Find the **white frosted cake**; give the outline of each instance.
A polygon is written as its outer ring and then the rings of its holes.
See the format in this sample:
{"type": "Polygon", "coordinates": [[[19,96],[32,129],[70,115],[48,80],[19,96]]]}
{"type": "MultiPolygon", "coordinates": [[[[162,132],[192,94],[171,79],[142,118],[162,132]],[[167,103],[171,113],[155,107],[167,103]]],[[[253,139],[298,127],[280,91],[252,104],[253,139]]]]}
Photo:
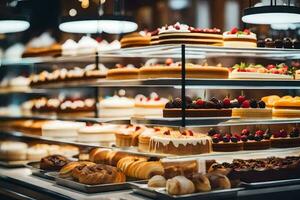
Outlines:
{"type": "Polygon", "coordinates": [[[100,101],[100,105],[99,116],[103,118],[125,118],[130,117],[134,115],[134,109],[135,101],[132,99],[124,97],[120,97],[116,95],[112,96],[114,97],[109,97],[100,101]]]}
{"type": "Polygon", "coordinates": [[[42,125],[42,136],[50,137],[65,138],[74,138],[74,140],[77,136],[77,130],[85,126],[85,123],[80,122],[62,121],[50,121],[52,122],[48,122],[42,125]]]}
{"type": "Polygon", "coordinates": [[[242,48],[253,48],[257,47],[257,39],[256,34],[255,34],[249,31],[251,30],[245,29],[242,31],[241,31],[236,28],[234,28],[230,31],[224,32],[223,35],[224,45],[225,47],[242,48]]]}

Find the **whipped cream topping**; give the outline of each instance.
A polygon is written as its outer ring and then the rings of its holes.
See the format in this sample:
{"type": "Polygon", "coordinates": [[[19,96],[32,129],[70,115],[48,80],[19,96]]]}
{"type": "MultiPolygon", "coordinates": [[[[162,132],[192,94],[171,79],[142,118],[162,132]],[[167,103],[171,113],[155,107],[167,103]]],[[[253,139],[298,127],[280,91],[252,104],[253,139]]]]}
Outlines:
{"type": "Polygon", "coordinates": [[[78,46],[79,50],[81,48],[93,48],[97,49],[98,47],[98,42],[92,38],[88,36],[83,36],[78,42],[78,46]]]}
{"type": "Polygon", "coordinates": [[[21,58],[23,53],[25,49],[25,46],[24,45],[20,43],[16,43],[5,50],[3,57],[7,59],[17,59],[21,58]]]}
{"type": "Polygon", "coordinates": [[[227,31],[223,33],[223,37],[227,39],[235,38],[250,39],[255,39],[257,38],[255,33],[251,32],[249,33],[251,34],[246,35],[248,34],[239,34],[237,33],[233,34],[229,31],[227,31]]]}
{"type": "Polygon", "coordinates": [[[185,33],[191,32],[189,26],[185,24],[180,24],[178,21],[177,23],[173,25],[165,26],[161,28],[158,29],[159,34],[164,33],[179,32],[187,32],[185,33]]]}
{"type": "Polygon", "coordinates": [[[63,110],[68,109],[73,109],[87,107],[92,107],[96,104],[95,103],[94,99],[88,99],[84,100],[74,100],[76,101],[67,100],[60,104],[60,108],[63,110]]]}
{"type": "Polygon", "coordinates": [[[96,65],[97,64],[91,64],[87,65],[84,69],[84,71],[88,72],[89,71],[97,70],[101,71],[101,72],[106,74],[108,70],[103,64],[99,63],[97,68],[96,65]]]}
{"type": "Polygon", "coordinates": [[[67,73],[67,77],[71,77],[69,78],[76,77],[83,77],[85,72],[84,69],[78,68],[80,67],[75,67],[75,68],[68,71],[67,73]]]}
{"type": "Polygon", "coordinates": [[[62,49],[63,51],[66,50],[77,50],[78,46],[78,45],[74,40],[70,39],[66,40],[62,45],[62,49]]]}
{"type": "Polygon", "coordinates": [[[26,45],[29,47],[33,48],[37,48],[48,47],[52,45],[56,42],[55,39],[51,37],[51,35],[47,32],[44,33],[38,37],[36,37],[29,41],[30,42],[26,45]]]}
{"type": "Polygon", "coordinates": [[[42,125],[42,129],[61,130],[68,129],[76,130],[85,126],[85,123],[81,122],[62,121],[49,121],[51,122],[46,122],[46,123],[42,125]]]}
{"type": "Polygon", "coordinates": [[[86,134],[91,133],[113,133],[117,130],[118,130],[119,125],[118,127],[118,125],[109,124],[105,124],[101,125],[99,124],[95,124],[91,126],[86,126],[82,128],[81,128],[77,131],[80,133],[88,133],[86,134]]]}
{"type": "Polygon", "coordinates": [[[52,98],[47,101],[47,106],[51,107],[55,107],[55,108],[59,107],[60,103],[61,103],[59,99],[52,98]]]}
{"type": "Polygon", "coordinates": [[[160,98],[157,93],[153,92],[150,95],[150,97],[145,97],[145,96],[140,94],[135,97],[135,100],[136,104],[154,105],[165,105],[169,100],[164,98],[160,98]]]}
{"type": "Polygon", "coordinates": [[[28,86],[30,83],[30,79],[26,77],[20,76],[13,78],[11,80],[10,79],[8,84],[11,86],[28,86]]]}
{"type": "Polygon", "coordinates": [[[117,95],[112,96],[114,97],[109,97],[105,99],[100,101],[100,107],[115,108],[113,107],[118,108],[118,107],[121,108],[131,107],[133,108],[135,104],[135,101],[132,99],[127,98],[125,97],[121,97],[117,95]]]}

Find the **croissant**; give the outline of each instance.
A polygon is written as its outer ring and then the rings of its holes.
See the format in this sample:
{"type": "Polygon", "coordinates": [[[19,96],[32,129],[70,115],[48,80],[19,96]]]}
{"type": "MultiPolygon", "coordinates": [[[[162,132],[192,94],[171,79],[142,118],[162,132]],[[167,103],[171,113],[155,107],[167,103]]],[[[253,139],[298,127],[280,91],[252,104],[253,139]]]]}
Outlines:
{"type": "Polygon", "coordinates": [[[193,174],[192,177],[192,182],[194,183],[196,191],[199,192],[207,192],[211,190],[211,187],[209,179],[204,175],[199,173],[195,174],[193,174]]]}
{"type": "Polygon", "coordinates": [[[229,189],[231,188],[231,184],[230,181],[225,175],[217,173],[208,173],[207,176],[210,182],[212,190],[213,189],[229,189]]]}
{"type": "Polygon", "coordinates": [[[166,180],[163,176],[159,175],[157,175],[153,176],[150,180],[149,178],[148,184],[148,187],[166,187],[166,180]]]}
{"type": "Polygon", "coordinates": [[[98,164],[107,164],[108,162],[108,154],[112,152],[111,151],[110,149],[100,149],[94,153],[93,156],[93,162],[97,163],[98,164]]]}
{"type": "Polygon", "coordinates": [[[130,154],[122,152],[115,151],[113,152],[108,153],[107,158],[107,162],[109,163],[106,163],[113,166],[117,166],[117,163],[123,158],[128,156],[130,154]]]}
{"type": "Polygon", "coordinates": [[[167,193],[171,195],[179,195],[190,194],[195,192],[195,187],[192,181],[183,176],[177,176],[171,179],[167,180],[166,187],[167,193]]]}

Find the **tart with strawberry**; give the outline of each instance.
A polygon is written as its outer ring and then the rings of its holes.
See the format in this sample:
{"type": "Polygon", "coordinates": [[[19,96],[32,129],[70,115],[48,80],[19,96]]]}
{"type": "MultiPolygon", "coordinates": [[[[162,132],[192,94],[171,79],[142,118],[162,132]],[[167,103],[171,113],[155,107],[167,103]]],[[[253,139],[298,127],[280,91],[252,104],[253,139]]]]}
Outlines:
{"type": "Polygon", "coordinates": [[[257,39],[256,34],[252,33],[249,29],[245,29],[242,31],[235,27],[229,31],[223,33],[224,47],[243,48],[256,48],[257,46],[257,39]]]}
{"type": "Polygon", "coordinates": [[[197,133],[190,130],[185,130],[181,132],[179,131],[166,130],[160,134],[156,134],[151,137],[150,140],[150,147],[149,145],[150,152],[157,153],[169,154],[180,155],[189,155],[206,153],[210,153],[212,150],[211,142],[211,138],[205,134],[197,133]]]}
{"type": "Polygon", "coordinates": [[[258,101],[254,99],[247,100],[245,96],[241,95],[235,100],[233,100],[237,103],[235,103],[236,107],[232,108],[232,115],[233,117],[248,118],[272,118],[272,109],[268,108],[266,108],[266,105],[264,101],[258,101]]]}
{"type": "Polygon", "coordinates": [[[266,131],[258,130],[254,133],[252,133],[247,129],[243,129],[240,135],[241,135],[241,141],[242,141],[244,146],[244,150],[260,150],[267,149],[271,147],[271,140],[270,142],[271,135],[270,131],[267,129],[266,131]]]}
{"type": "Polygon", "coordinates": [[[278,131],[274,132],[271,138],[271,146],[275,148],[282,148],[299,147],[300,145],[300,132],[298,128],[293,128],[291,132],[289,134],[286,130],[282,129],[278,131]]]}
{"type": "MultiPolygon", "coordinates": [[[[193,100],[189,97],[186,97],[186,117],[230,117],[232,114],[232,108],[234,105],[229,98],[224,98],[223,100],[219,100],[215,98],[214,97],[207,101],[200,98],[193,100]]],[[[182,115],[182,102],[181,98],[175,98],[175,99],[168,102],[165,107],[163,111],[163,117],[181,117],[182,115]]]]}
{"type": "Polygon", "coordinates": [[[177,23],[173,25],[167,25],[162,27],[158,29],[159,44],[198,44],[202,45],[219,46],[223,46],[223,37],[221,33],[220,29],[215,28],[211,29],[205,28],[206,29],[196,28],[183,24],[177,23]]]}
{"type": "Polygon", "coordinates": [[[274,65],[275,64],[270,64],[266,66],[260,65],[262,64],[252,64],[240,63],[242,64],[237,64],[232,67],[229,77],[231,79],[275,79],[288,80],[293,79],[293,72],[292,68],[283,63],[274,65]]]}
{"type": "Polygon", "coordinates": [[[212,143],[213,151],[222,152],[226,152],[239,151],[243,150],[243,143],[239,134],[236,133],[232,134],[225,134],[217,133],[212,136],[212,143]]]}
{"type": "Polygon", "coordinates": [[[162,117],[163,113],[163,109],[168,101],[168,99],[159,97],[156,93],[154,93],[154,92],[150,94],[150,97],[146,97],[143,95],[137,95],[135,98],[135,102],[134,115],[137,116],[142,117],[146,116],[157,117],[162,117]]]}
{"type": "MultiPolygon", "coordinates": [[[[141,67],[139,73],[139,77],[140,79],[163,78],[181,78],[182,74],[181,75],[182,67],[181,62],[175,62],[174,63],[172,59],[167,59],[166,58],[165,63],[157,63],[157,59],[150,59],[141,67]]],[[[208,66],[207,64],[203,65],[190,63],[186,63],[185,67],[186,69],[186,78],[190,78],[217,79],[227,79],[229,75],[229,71],[228,68],[217,65],[218,66],[208,66]]]]}

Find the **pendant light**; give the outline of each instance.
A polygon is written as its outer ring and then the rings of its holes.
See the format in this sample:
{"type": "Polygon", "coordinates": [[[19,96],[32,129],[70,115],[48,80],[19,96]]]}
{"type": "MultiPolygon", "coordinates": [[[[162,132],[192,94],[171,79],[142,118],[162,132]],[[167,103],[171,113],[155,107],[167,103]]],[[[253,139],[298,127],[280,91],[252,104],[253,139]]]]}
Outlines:
{"type": "Polygon", "coordinates": [[[27,30],[30,26],[30,24],[27,17],[13,14],[13,10],[6,7],[0,7],[1,12],[0,15],[0,34],[9,33],[19,32],[27,30]]]}
{"type": "Polygon", "coordinates": [[[103,32],[111,34],[118,34],[132,32],[136,30],[138,26],[132,17],[127,16],[123,15],[121,11],[122,7],[122,2],[119,0],[114,0],[114,11],[113,15],[100,15],[100,13],[102,8],[100,0],[99,3],[99,10],[97,16],[78,16],[72,17],[68,16],[66,17],[62,17],[60,21],[59,29],[65,32],[74,33],[99,33],[103,32]]]}
{"type": "Polygon", "coordinates": [[[251,0],[250,1],[250,7],[244,10],[244,14],[241,20],[245,23],[256,24],[283,24],[300,23],[300,7],[298,7],[291,5],[290,0],[288,0],[288,4],[286,5],[277,5],[277,0],[270,0],[270,5],[266,6],[255,7],[251,7],[251,0]]]}

